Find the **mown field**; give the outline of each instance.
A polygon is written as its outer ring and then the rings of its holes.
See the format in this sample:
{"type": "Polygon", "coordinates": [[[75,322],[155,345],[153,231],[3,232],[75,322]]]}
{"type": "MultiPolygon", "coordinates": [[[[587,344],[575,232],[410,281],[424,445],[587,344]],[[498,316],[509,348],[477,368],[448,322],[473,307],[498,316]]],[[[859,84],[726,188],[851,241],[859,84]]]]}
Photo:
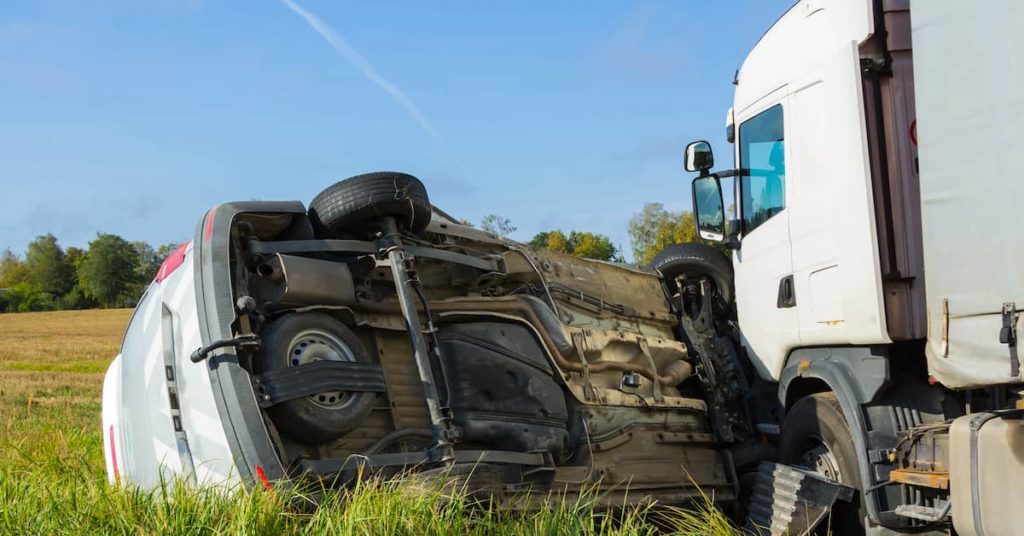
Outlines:
{"type": "Polygon", "coordinates": [[[320,534],[523,534],[734,534],[723,517],[711,511],[660,513],[658,528],[642,510],[630,509],[615,515],[594,515],[586,501],[570,504],[555,502],[545,511],[517,516],[480,507],[467,508],[463,501],[448,500],[446,491],[414,482],[370,484],[351,492],[330,492],[319,498],[320,508],[309,508],[299,493],[278,488],[270,492],[237,490],[232,492],[199,491],[171,484],[153,493],[106,485],[100,427],[102,373],[117,351],[130,310],[96,310],[43,313],[0,314],[0,534],[268,534],[297,533],[320,534]]]}

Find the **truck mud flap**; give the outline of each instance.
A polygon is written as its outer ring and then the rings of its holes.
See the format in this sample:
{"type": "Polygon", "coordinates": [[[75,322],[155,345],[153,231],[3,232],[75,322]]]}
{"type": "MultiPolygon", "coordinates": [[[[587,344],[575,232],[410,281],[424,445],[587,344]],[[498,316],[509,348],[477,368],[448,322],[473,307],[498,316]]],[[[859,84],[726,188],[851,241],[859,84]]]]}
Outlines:
{"type": "Polygon", "coordinates": [[[759,536],[777,536],[781,535],[802,536],[808,534],[826,518],[836,500],[850,501],[854,495],[855,489],[828,479],[821,475],[801,468],[778,463],[762,462],[758,467],[749,504],[746,531],[759,536]]]}

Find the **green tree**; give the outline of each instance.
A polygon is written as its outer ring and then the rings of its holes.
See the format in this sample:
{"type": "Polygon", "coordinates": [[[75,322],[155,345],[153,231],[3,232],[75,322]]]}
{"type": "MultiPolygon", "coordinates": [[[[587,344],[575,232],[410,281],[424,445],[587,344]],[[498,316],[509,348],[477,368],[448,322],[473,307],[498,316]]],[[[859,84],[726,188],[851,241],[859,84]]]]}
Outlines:
{"type": "Polygon", "coordinates": [[[661,203],[647,203],[639,213],[634,214],[629,223],[629,233],[634,260],[639,266],[647,266],[658,253],[670,245],[678,243],[699,241],[694,222],[693,214],[688,211],[676,212],[666,210],[661,203]]]}
{"type": "Polygon", "coordinates": [[[640,213],[635,213],[630,220],[628,229],[634,261],[638,264],[643,265],[647,264],[646,259],[648,250],[654,247],[656,240],[656,232],[659,221],[664,218],[666,212],[662,203],[646,203],[640,213]]]}
{"type": "Polygon", "coordinates": [[[64,309],[84,309],[98,307],[97,301],[89,295],[83,287],[78,279],[78,273],[80,268],[86,257],[87,251],[83,249],[72,246],[65,249],[65,262],[75,275],[75,283],[71,290],[60,298],[60,306],[64,309]]]}
{"type": "Polygon", "coordinates": [[[64,251],[59,245],[57,239],[51,234],[47,234],[38,237],[27,245],[25,264],[28,271],[27,283],[36,290],[56,298],[68,292],[75,285],[75,274],[71,267],[67,264],[64,251]]]}
{"type": "Polygon", "coordinates": [[[571,254],[571,249],[569,246],[568,239],[564,233],[559,230],[548,232],[547,243],[547,249],[557,252],[571,254]]]}
{"type": "Polygon", "coordinates": [[[144,281],[153,276],[159,268],[160,264],[162,263],[162,259],[158,258],[155,249],[147,243],[143,241],[134,241],[130,243],[132,249],[136,251],[137,263],[135,269],[138,281],[144,281]]]}
{"type": "Polygon", "coordinates": [[[97,233],[97,237],[89,243],[89,250],[79,269],[79,280],[86,295],[93,298],[103,307],[123,306],[132,304],[138,296],[133,293],[139,282],[139,276],[136,269],[139,263],[138,253],[131,243],[116,235],[101,233],[97,233]]]}
{"type": "Polygon", "coordinates": [[[528,245],[534,248],[539,249],[544,249],[548,248],[549,237],[551,233],[547,231],[536,233],[536,235],[528,242],[528,245]]]}
{"type": "Polygon", "coordinates": [[[570,231],[568,235],[560,230],[539,232],[528,242],[531,247],[553,251],[587,258],[610,261],[615,259],[618,252],[607,236],[599,234],[587,232],[570,231]]]}
{"type": "Polygon", "coordinates": [[[28,271],[23,260],[8,248],[0,256],[0,311],[7,311],[11,312],[18,311],[21,304],[25,300],[28,289],[25,281],[28,275],[28,271]]]}
{"type": "Polygon", "coordinates": [[[616,249],[607,236],[586,232],[581,232],[571,231],[569,239],[572,249],[572,254],[579,257],[610,261],[615,257],[616,249]]]}
{"type": "Polygon", "coordinates": [[[28,270],[23,260],[16,254],[8,248],[0,255],[0,289],[8,289],[25,280],[28,274],[28,270]]]}
{"type": "Polygon", "coordinates": [[[517,229],[508,218],[493,214],[487,214],[481,221],[480,228],[485,231],[501,237],[505,237],[516,231],[517,229]]]}
{"type": "Polygon", "coordinates": [[[65,256],[64,254],[65,262],[75,274],[83,261],[84,261],[87,251],[77,247],[71,246],[65,250],[65,256]]]}

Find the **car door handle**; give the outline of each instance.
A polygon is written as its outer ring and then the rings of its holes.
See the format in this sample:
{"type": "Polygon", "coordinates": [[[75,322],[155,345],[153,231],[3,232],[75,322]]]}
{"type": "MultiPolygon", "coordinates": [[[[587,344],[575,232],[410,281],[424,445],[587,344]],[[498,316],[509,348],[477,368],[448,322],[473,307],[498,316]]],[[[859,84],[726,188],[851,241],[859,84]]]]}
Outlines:
{"type": "Polygon", "coordinates": [[[791,274],[784,277],[780,280],[777,301],[777,308],[790,308],[796,306],[796,300],[794,288],[794,282],[793,275],[791,274]]]}

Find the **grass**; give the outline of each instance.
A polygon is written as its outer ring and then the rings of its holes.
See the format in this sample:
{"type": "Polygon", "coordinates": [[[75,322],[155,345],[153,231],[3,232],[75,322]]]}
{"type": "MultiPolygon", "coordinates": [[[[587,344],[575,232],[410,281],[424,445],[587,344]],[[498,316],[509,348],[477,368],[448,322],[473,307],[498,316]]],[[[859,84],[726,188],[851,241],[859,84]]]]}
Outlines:
{"type": "Polygon", "coordinates": [[[318,493],[320,508],[312,509],[302,493],[279,487],[270,492],[199,490],[172,482],[154,492],[106,485],[100,426],[100,400],[103,372],[118,349],[130,310],[100,310],[47,313],[0,314],[0,534],[341,534],[366,535],[473,534],[489,535],[658,534],[662,533],[724,535],[738,533],[725,516],[708,504],[694,511],[662,510],[653,515],[649,506],[625,508],[613,515],[597,515],[591,497],[576,501],[554,501],[538,512],[515,514],[482,506],[468,507],[465,501],[447,500],[447,490],[414,480],[385,482],[369,481],[350,491],[322,491],[318,493]]]}

